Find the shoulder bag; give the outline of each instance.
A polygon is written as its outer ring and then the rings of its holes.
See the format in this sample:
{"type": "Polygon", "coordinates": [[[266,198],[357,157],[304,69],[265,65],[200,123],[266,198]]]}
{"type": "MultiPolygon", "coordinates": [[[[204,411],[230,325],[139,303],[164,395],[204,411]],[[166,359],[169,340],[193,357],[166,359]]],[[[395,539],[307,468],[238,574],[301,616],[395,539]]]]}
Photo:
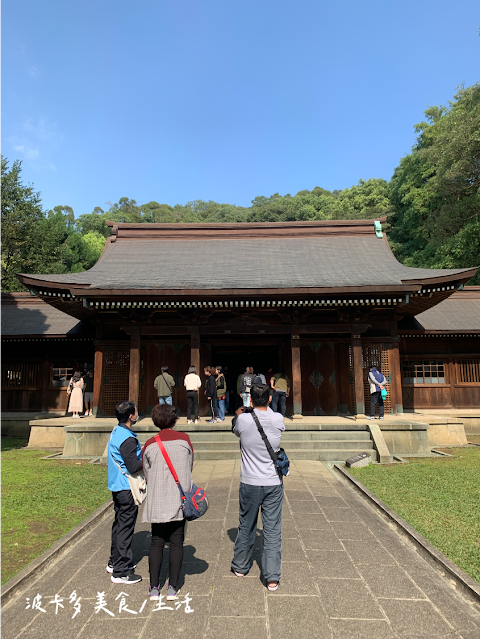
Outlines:
{"type": "Polygon", "coordinates": [[[170,392],[171,394],[172,392],[172,386],[171,388],[168,382],[164,376],[163,371],[161,374],[163,379],[165,382],[170,392]]]}
{"type": "Polygon", "coordinates": [[[147,484],[142,471],[140,471],[132,475],[125,473],[121,467],[112,455],[114,461],[122,473],[127,478],[134,501],[137,506],[141,505],[145,501],[147,493],[147,484]]]}
{"type": "Polygon", "coordinates": [[[279,475],[289,476],[289,461],[286,453],[283,448],[280,448],[279,452],[275,453],[259,421],[257,416],[253,410],[251,414],[273,462],[276,470],[279,475]]]}
{"type": "Polygon", "coordinates": [[[174,479],[180,492],[182,508],[186,520],[191,521],[200,517],[206,513],[208,508],[208,500],[205,492],[202,488],[198,488],[192,481],[192,487],[190,491],[186,492],[183,489],[180,483],[176,472],[165,448],[158,434],[156,434],[155,439],[174,479]]]}

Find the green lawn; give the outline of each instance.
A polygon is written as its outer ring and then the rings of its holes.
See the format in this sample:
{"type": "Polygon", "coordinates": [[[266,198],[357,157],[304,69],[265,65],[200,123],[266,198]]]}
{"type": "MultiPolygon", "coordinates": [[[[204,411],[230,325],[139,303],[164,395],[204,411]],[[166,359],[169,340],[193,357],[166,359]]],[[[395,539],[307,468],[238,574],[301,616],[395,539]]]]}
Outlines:
{"type": "Polygon", "coordinates": [[[401,464],[390,466],[380,466],[372,465],[359,469],[350,469],[353,475],[470,576],[480,582],[480,447],[443,449],[454,458],[424,458],[410,459],[408,464],[401,464]]]}
{"type": "Polygon", "coordinates": [[[47,549],[63,535],[89,515],[110,497],[107,485],[107,468],[102,466],[91,465],[86,462],[43,460],[39,459],[50,453],[46,451],[30,450],[18,448],[26,444],[26,440],[2,438],[2,493],[1,516],[2,542],[1,557],[2,565],[1,584],[5,583],[20,570],[47,549]]]}

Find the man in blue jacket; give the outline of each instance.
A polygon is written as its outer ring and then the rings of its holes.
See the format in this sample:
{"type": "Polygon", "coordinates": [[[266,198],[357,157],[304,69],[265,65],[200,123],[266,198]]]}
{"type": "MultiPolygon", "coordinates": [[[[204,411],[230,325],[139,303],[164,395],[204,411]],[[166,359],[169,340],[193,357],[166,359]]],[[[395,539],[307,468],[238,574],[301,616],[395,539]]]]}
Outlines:
{"type": "Polygon", "coordinates": [[[141,447],[136,434],[132,429],[138,418],[137,408],[132,401],[123,401],[118,404],[115,409],[118,424],[111,433],[108,445],[108,487],[112,494],[114,505],[115,517],[112,529],[111,555],[106,570],[113,575],[110,580],[114,583],[129,584],[137,583],[143,580],[141,576],[134,574],[133,556],[131,547],[134,529],[138,512],[138,507],[134,501],[126,475],[131,475],[142,470],[142,464],[141,447]]]}

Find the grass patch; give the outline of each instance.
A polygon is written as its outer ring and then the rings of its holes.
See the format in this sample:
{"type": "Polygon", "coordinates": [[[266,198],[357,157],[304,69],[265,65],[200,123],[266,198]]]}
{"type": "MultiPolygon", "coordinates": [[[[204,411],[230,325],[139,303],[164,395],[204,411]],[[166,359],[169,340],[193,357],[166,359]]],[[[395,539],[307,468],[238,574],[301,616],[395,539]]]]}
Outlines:
{"type": "Polygon", "coordinates": [[[107,467],[92,465],[85,461],[69,461],[40,460],[42,456],[48,455],[49,451],[20,449],[13,438],[2,438],[2,493],[1,516],[2,539],[1,558],[2,564],[1,583],[3,584],[106,501],[111,495],[107,487],[107,467]]]}
{"type": "Polygon", "coordinates": [[[380,466],[372,465],[359,469],[348,469],[351,473],[377,496],[432,543],[444,554],[475,580],[480,581],[480,448],[450,448],[443,451],[455,456],[451,458],[423,458],[411,459],[409,464],[401,464],[393,466],[380,466]]]}

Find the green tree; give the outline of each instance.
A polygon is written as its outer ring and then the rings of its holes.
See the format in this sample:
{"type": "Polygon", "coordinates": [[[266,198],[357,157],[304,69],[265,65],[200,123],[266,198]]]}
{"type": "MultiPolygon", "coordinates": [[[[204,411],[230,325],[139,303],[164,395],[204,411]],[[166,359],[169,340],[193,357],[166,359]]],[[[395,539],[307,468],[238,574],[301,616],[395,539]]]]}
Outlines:
{"type": "Polygon", "coordinates": [[[7,158],[1,157],[1,175],[2,197],[1,207],[2,229],[2,255],[1,259],[2,281],[2,291],[11,291],[25,290],[15,276],[15,272],[35,272],[37,264],[35,255],[31,248],[35,238],[37,224],[44,216],[41,206],[40,193],[34,191],[33,185],[26,186],[21,180],[21,162],[17,160],[9,167],[7,158]]]}
{"type": "MultiPolygon", "coordinates": [[[[416,125],[417,141],[410,154],[402,159],[390,182],[390,193],[395,212],[391,236],[393,249],[399,260],[410,266],[460,268],[480,265],[480,243],[478,239],[478,223],[480,212],[480,85],[476,84],[466,89],[462,86],[448,106],[431,107],[425,111],[426,120],[416,125]]],[[[480,282],[478,273],[471,283],[480,282]]]]}

